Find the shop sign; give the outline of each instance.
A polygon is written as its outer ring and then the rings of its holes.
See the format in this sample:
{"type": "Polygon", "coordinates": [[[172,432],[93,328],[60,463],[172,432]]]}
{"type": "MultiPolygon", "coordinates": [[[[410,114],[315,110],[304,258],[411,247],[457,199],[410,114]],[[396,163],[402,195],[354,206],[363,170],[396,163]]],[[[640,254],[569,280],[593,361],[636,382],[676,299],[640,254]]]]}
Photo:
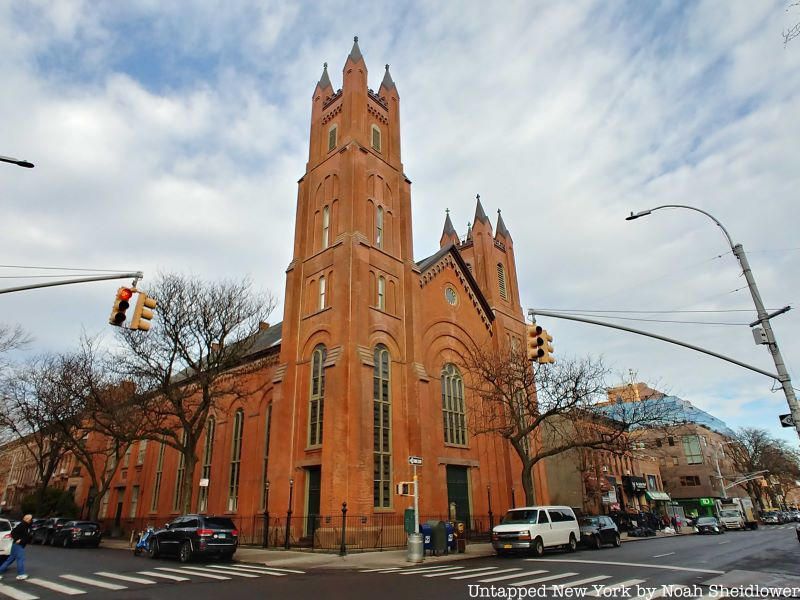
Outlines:
{"type": "Polygon", "coordinates": [[[698,503],[702,506],[713,506],[714,504],[713,499],[709,498],[700,498],[698,503]]]}

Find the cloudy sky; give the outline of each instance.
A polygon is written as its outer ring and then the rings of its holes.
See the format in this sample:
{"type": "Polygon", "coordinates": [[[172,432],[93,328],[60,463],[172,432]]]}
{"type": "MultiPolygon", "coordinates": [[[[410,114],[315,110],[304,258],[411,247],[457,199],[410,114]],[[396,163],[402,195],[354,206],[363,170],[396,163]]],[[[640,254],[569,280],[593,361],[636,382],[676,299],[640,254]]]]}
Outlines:
{"type": "MultiPolygon", "coordinates": [[[[617,321],[701,345],[772,371],[768,351],[754,344],[747,324],[755,318],[743,278],[721,232],[701,214],[667,209],[635,222],[623,221],[627,213],[666,203],[687,203],[715,214],[746,249],[767,307],[800,306],[800,197],[800,38],[784,48],[781,32],[800,18],[788,1],[627,2],[472,2],[205,2],[13,0],[0,4],[0,154],[34,161],[32,171],[0,163],[0,264],[7,265],[158,271],[182,271],[211,279],[250,276],[257,287],[284,295],[284,271],[290,260],[297,180],[305,172],[311,93],[327,60],[335,88],[355,34],[370,69],[370,85],[377,89],[387,62],[401,94],[403,160],[412,185],[415,254],[418,260],[436,250],[446,207],[463,235],[479,192],[489,215],[501,208],[515,243],[524,306],[579,311],[650,321],[617,321]],[[636,312],[632,311],[741,311],[737,312],[636,312]]],[[[689,399],[735,426],[758,425],[796,441],[791,430],[778,428],[777,414],[787,412],[785,399],[770,379],[693,352],[609,329],[539,318],[554,336],[557,356],[602,355],[615,370],[689,399]]],[[[27,353],[71,348],[83,332],[110,334],[106,320],[117,285],[116,281],[0,295],[1,320],[22,324],[36,338],[27,353]]],[[[796,387],[800,388],[800,311],[794,310],[773,322],[796,387]]],[[[3,266],[0,287],[29,283],[38,270],[3,266]]]]}

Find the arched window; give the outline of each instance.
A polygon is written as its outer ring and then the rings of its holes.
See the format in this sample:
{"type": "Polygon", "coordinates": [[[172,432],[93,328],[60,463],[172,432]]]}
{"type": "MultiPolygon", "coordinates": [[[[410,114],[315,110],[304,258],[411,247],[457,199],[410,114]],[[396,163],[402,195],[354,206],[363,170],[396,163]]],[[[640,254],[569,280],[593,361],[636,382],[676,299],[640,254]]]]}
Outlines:
{"type": "Polygon", "coordinates": [[[325,381],[324,364],[327,355],[326,348],[322,345],[318,345],[313,351],[311,363],[311,373],[309,407],[308,438],[308,446],[312,447],[321,446],[323,438],[323,425],[325,381]]]}
{"type": "Polygon", "coordinates": [[[371,142],[372,148],[378,152],[381,152],[381,130],[377,125],[373,124],[371,130],[372,131],[371,142]]]}
{"type": "Polygon", "coordinates": [[[379,206],[377,209],[376,224],[376,246],[379,248],[383,248],[384,232],[384,208],[379,206]]]}
{"type": "Polygon", "coordinates": [[[330,221],[330,210],[328,205],[323,208],[322,219],[322,248],[324,249],[328,247],[329,243],[330,221]]]}
{"type": "Polygon", "coordinates": [[[497,265],[497,273],[499,290],[500,296],[503,300],[507,300],[507,293],[506,278],[504,266],[500,262],[497,265]]]}
{"type": "Polygon", "coordinates": [[[466,426],[463,379],[458,369],[452,364],[445,364],[441,376],[443,422],[445,443],[461,445],[466,445],[466,426]]]}
{"type": "MultiPolygon", "coordinates": [[[[173,511],[177,511],[181,510],[181,503],[185,472],[185,456],[182,451],[178,453],[178,461],[173,499],[173,511]]],[[[186,446],[186,433],[185,430],[182,439],[182,445],[186,446]]]]}
{"type": "Polygon", "coordinates": [[[334,125],[329,128],[328,135],[328,151],[332,150],[336,147],[337,143],[337,129],[338,131],[337,125],[334,125]]]}
{"type": "Polygon", "coordinates": [[[318,309],[321,310],[326,307],[326,278],[322,275],[319,280],[319,296],[318,309]]]}
{"type": "Polygon", "coordinates": [[[150,512],[156,512],[158,508],[158,504],[162,477],[164,453],[165,449],[165,443],[162,441],[160,445],[157,460],[155,478],[151,503],[150,512]]]}
{"type": "Polygon", "coordinates": [[[390,389],[390,358],[388,350],[384,345],[377,345],[374,351],[373,402],[374,484],[373,488],[374,508],[391,508],[391,398],[390,389]]]}
{"type": "Polygon", "coordinates": [[[269,487],[268,476],[269,446],[270,441],[271,423],[272,404],[270,403],[266,411],[265,434],[262,475],[262,491],[261,506],[262,510],[266,510],[268,508],[266,505],[268,493],[268,485],[269,487]]]}
{"type": "Polygon", "coordinates": [[[386,283],[384,276],[379,276],[377,282],[377,307],[381,310],[385,310],[386,283]]]}
{"type": "Polygon", "coordinates": [[[241,453],[243,433],[243,411],[241,408],[236,411],[233,422],[231,455],[227,511],[234,512],[238,510],[238,501],[241,460],[241,453]]]}
{"type": "MultiPolygon", "coordinates": [[[[203,457],[201,472],[201,480],[205,480],[210,484],[211,467],[216,426],[216,420],[213,415],[208,418],[206,424],[203,457]]],[[[208,511],[208,501],[209,485],[200,487],[198,498],[198,512],[202,513],[208,511]]]]}

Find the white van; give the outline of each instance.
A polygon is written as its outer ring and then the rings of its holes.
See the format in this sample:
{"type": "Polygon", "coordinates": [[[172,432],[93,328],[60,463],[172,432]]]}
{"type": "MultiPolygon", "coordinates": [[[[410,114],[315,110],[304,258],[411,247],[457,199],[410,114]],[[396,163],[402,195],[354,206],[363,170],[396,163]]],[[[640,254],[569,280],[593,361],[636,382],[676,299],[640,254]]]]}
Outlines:
{"type": "Polygon", "coordinates": [[[580,528],[572,508],[565,506],[534,506],[511,509],[507,512],[500,525],[493,528],[492,537],[492,545],[498,555],[521,550],[532,550],[536,556],[541,556],[546,548],[561,547],[571,552],[575,551],[580,535],[580,528]]]}

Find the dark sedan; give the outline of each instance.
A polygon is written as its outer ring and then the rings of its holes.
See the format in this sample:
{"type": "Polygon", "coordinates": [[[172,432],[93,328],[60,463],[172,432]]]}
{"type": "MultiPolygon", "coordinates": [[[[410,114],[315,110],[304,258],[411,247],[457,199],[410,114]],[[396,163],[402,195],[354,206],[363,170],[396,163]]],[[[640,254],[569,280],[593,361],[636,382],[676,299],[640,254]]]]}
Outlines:
{"type": "Polygon", "coordinates": [[[51,543],[55,546],[61,546],[65,548],[76,546],[88,546],[96,548],[100,546],[102,535],[99,523],[87,521],[68,521],[56,532],[53,535],[51,543]]]}
{"type": "Polygon", "coordinates": [[[696,527],[699,534],[725,534],[725,528],[715,517],[702,517],[697,520],[696,527]]]}
{"type": "Polygon", "coordinates": [[[32,532],[31,540],[34,544],[39,543],[47,545],[52,544],[53,536],[71,519],[65,518],[49,518],[42,524],[32,532]]]}
{"type": "Polygon", "coordinates": [[[594,549],[599,549],[605,544],[611,544],[618,548],[621,544],[620,534],[616,525],[610,517],[604,516],[585,516],[580,519],[579,524],[580,526],[581,544],[594,549]]]}

